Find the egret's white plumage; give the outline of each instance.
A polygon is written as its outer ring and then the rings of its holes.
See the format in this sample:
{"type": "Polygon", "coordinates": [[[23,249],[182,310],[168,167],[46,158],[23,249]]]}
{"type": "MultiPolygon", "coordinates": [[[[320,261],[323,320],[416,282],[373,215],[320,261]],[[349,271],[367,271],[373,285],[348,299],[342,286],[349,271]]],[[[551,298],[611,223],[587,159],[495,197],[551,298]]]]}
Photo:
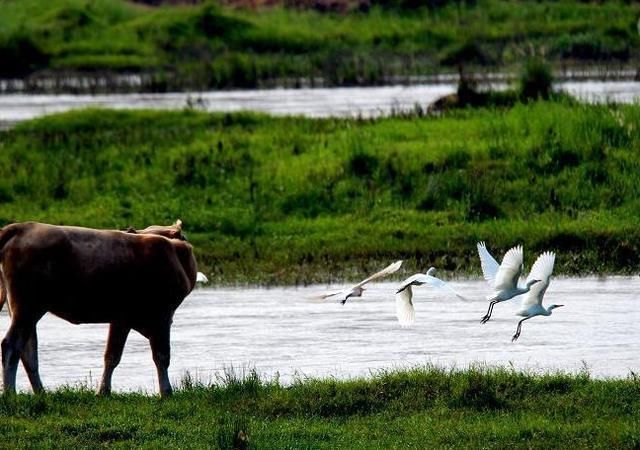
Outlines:
{"type": "Polygon", "coordinates": [[[197,272],[196,278],[196,282],[199,283],[208,283],[209,280],[208,279],[205,275],[205,274],[201,272],[197,272]]]}
{"type": "Polygon", "coordinates": [[[372,281],[389,275],[399,270],[402,264],[403,260],[398,260],[376,273],[370,276],[364,280],[353,286],[342,290],[321,295],[317,298],[324,299],[333,297],[339,302],[343,304],[351,297],[361,297],[365,289],[363,286],[372,281]]]}
{"type": "Polygon", "coordinates": [[[517,340],[521,332],[522,322],[536,316],[547,316],[551,315],[553,309],[565,305],[551,305],[547,308],[542,306],[542,301],[550,282],[550,278],[552,274],[555,260],[555,253],[551,252],[545,252],[538,257],[533,266],[529,276],[529,280],[540,280],[534,283],[529,291],[522,301],[521,308],[516,314],[525,318],[519,321],[517,329],[511,341],[517,340]]]}
{"type": "Polygon", "coordinates": [[[486,298],[490,301],[489,309],[480,322],[485,323],[490,319],[494,305],[530,291],[531,286],[538,280],[530,279],[524,288],[518,287],[518,281],[523,271],[523,250],[522,246],[517,246],[510,249],[505,253],[501,264],[499,264],[488,251],[484,242],[479,242],[477,245],[478,252],[484,277],[495,292],[486,298]]]}
{"type": "Polygon", "coordinates": [[[415,313],[412,301],[412,288],[410,284],[404,289],[395,293],[396,311],[396,315],[401,327],[405,328],[411,326],[415,321],[415,313]]]}
{"type": "Polygon", "coordinates": [[[419,286],[425,284],[444,289],[463,300],[468,300],[456,291],[447,283],[433,275],[436,270],[433,266],[425,273],[417,273],[404,280],[399,286],[395,295],[396,305],[396,315],[399,322],[402,327],[409,327],[415,320],[415,313],[412,300],[413,293],[412,286],[419,286]]]}

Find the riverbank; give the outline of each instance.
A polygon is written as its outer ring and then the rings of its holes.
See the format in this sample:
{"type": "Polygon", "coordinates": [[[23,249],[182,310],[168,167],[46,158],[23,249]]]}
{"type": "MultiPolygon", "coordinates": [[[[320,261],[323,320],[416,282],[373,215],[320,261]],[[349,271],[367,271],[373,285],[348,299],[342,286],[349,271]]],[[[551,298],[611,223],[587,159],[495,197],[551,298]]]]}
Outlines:
{"type": "Polygon", "coordinates": [[[356,279],[395,259],[406,259],[415,267],[435,266],[459,275],[479,273],[475,242],[484,239],[497,255],[514,244],[524,243],[528,256],[547,249],[557,251],[556,274],[636,273],[640,259],[639,202],[640,139],[636,131],[640,113],[638,105],[585,105],[565,100],[522,104],[506,109],[458,110],[437,117],[412,114],[380,119],[312,119],[251,114],[209,114],[190,110],[169,112],[85,110],[40,118],[0,133],[0,222],[32,220],[109,228],[140,227],[182,219],[189,239],[194,243],[200,267],[215,283],[300,284],[356,279]]]}
{"type": "MultiPolygon", "coordinates": [[[[19,122],[55,113],[87,108],[180,110],[187,108],[210,112],[230,113],[247,110],[278,116],[291,115],[315,118],[371,118],[387,116],[416,115],[420,113],[438,114],[438,106],[463,107],[459,101],[452,104],[452,99],[459,89],[455,84],[436,84],[409,86],[386,86],[338,88],[239,90],[180,93],[82,95],[0,95],[0,129],[7,129],[19,122]]],[[[616,103],[627,104],[636,102],[640,88],[640,81],[583,81],[579,82],[553,82],[552,87],[557,97],[565,94],[579,101],[594,103],[616,103]]],[[[487,91],[487,85],[475,86],[475,91],[467,93],[466,104],[478,106],[484,98],[486,104],[504,107],[517,101],[520,97],[514,87],[502,84],[492,84],[493,91],[487,91]]]]}
{"type": "Polygon", "coordinates": [[[233,448],[234,438],[247,444],[246,448],[470,448],[562,448],[570,441],[575,448],[636,448],[640,443],[640,385],[634,375],[626,379],[591,380],[587,372],[574,376],[559,374],[535,375],[503,370],[472,369],[448,371],[432,368],[418,368],[399,371],[381,372],[368,378],[347,381],[304,379],[285,387],[275,380],[263,380],[253,372],[242,377],[232,372],[215,384],[204,384],[187,377],[173,397],[166,400],[139,394],[119,394],[107,399],[97,398],[90,390],[64,389],[40,396],[24,395],[0,397],[3,438],[12,447],[73,448],[103,445],[122,447],[202,448],[207,447],[233,448]]]}
{"type": "Polygon", "coordinates": [[[463,2],[431,2],[429,7],[415,9],[411,2],[371,1],[368,8],[337,13],[285,7],[235,8],[207,2],[197,5],[165,5],[157,8],[119,0],[53,0],[45,3],[35,0],[10,0],[0,9],[0,60],[4,61],[0,73],[3,89],[33,92],[157,92],[282,86],[346,86],[403,83],[423,77],[452,76],[462,63],[466,73],[519,73],[524,59],[543,56],[560,75],[599,67],[605,73],[635,72],[640,41],[636,24],[640,11],[638,4],[607,1],[596,4],[575,1],[553,2],[486,0],[463,2]]]}

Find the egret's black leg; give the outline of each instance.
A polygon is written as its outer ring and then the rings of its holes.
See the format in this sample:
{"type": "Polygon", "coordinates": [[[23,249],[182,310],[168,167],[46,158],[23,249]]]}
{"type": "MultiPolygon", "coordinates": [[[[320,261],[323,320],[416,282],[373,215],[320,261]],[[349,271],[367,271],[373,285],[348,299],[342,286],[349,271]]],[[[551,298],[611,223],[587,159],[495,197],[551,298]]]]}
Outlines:
{"type": "Polygon", "coordinates": [[[481,323],[486,323],[490,318],[491,317],[493,308],[498,301],[496,300],[492,300],[490,303],[488,310],[484,317],[481,319],[481,323]]]}
{"type": "Polygon", "coordinates": [[[519,337],[521,332],[522,324],[522,322],[531,318],[532,317],[527,317],[519,321],[516,332],[512,338],[512,342],[516,341],[519,337]]]}

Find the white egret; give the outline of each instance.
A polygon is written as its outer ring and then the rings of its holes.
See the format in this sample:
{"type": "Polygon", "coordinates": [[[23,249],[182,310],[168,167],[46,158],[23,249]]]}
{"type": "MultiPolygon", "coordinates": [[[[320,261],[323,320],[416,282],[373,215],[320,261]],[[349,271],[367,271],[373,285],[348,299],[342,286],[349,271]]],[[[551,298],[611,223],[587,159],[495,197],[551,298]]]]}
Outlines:
{"type": "Polygon", "coordinates": [[[516,296],[529,292],[532,285],[540,280],[533,279],[529,279],[524,287],[518,287],[518,282],[523,270],[523,250],[522,246],[516,246],[507,251],[500,265],[488,251],[484,242],[479,242],[477,245],[478,252],[480,257],[482,270],[485,278],[493,289],[494,293],[486,298],[490,301],[488,310],[484,317],[481,319],[481,323],[486,323],[490,318],[495,304],[501,302],[508,300],[516,296]]]}
{"type": "Polygon", "coordinates": [[[401,267],[403,260],[398,260],[385,268],[353,286],[342,290],[318,296],[319,298],[324,299],[331,297],[333,297],[339,302],[343,304],[351,297],[361,297],[365,289],[363,286],[372,281],[389,275],[397,271],[401,267]]]}
{"type": "Polygon", "coordinates": [[[201,272],[197,272],[196,281],[198,283],[208,283],[209,280],[208,279],[205,274],[201,272]]]}
{"type": "Polygon", "coordinates": [[[550,316],[553,309],[564,306],[553,304],[546,308],[542,306],[542,299],[549,285],[556,255],[552,252],[545,252],[536,259],[529,276],[529,279],[534,281],[533,286],[525,297],[521,306],[521,310],[515,314],[525,317],[518,322],[517,331],[512,338],[512,342],[518,339],[520,335],[522,326],[522,322],[536,316],[550,316]]]}
{"type": "Polygon", "coordinates": [[[418,286],[426,284],[444,289],[455,295],[462,300],[469,300],[460,294],[452,288],[449,284],[438,278],[433,276],[436,270],[434,267],[430,267],[426,274],[420,273],[415,274],[403,281],[398,288],[395,295],[396,305],[396,316],[402,327],[409,327],[415,320],[415,313],[412,301],[412,286],[418,286]]]}

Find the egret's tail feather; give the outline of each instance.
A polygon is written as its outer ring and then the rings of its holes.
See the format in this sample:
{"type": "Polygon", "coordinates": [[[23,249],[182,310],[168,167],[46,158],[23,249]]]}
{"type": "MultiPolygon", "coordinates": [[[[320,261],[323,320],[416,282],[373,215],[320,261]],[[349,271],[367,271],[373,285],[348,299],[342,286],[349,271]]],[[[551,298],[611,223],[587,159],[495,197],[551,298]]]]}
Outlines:
{"type": "Polygon", "coordinates": [[[209,280],[208,279],[205,274],[201,272],[197,272],[196,278],[196,282],[201,283],[208,283],[209,280]]]}

